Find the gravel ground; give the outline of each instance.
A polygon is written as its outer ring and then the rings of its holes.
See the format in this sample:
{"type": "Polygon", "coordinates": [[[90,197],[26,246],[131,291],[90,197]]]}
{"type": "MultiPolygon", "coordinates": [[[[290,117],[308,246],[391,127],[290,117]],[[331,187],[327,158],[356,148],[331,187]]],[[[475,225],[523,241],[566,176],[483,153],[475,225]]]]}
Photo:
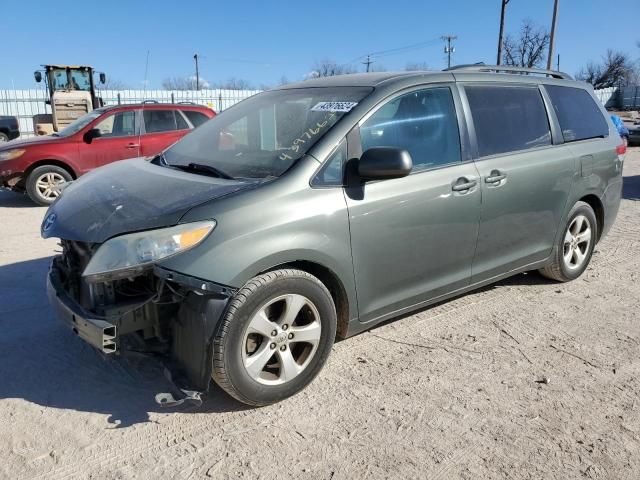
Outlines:
{"type": "Polygon", "coordinates": [[[580,279],[567,284],[551,283],[535,273],[525,274],[400,319],[335,345],[327,367],[305,392],[279,404],[259,409],[246,409],[215,387],[203,406],[166,410],[154,405],[153,394],[169,389],[155,360],[104,359],[56,322],[46,302],[45,283],[47,264],[57,245],[39,238],[39,225],[45,210],[12,193],[0,193],[0,478],[192,478],[292,478],[327,479],[382,478],[478,479],[493,478],[564,478],[640,479],[640,290],[639,279],[640,215],[640,148],[627,153],[623,202],[614,230],[597,247],[590,267],[580,279]]]}

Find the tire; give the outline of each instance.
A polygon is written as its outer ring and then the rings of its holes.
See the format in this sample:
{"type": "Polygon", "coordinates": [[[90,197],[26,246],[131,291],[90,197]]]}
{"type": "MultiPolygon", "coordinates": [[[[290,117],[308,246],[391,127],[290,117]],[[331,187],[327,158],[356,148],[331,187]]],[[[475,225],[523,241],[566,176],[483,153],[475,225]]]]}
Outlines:
{"type": "Polygon", "coordinates": [[[566,282],[578,278],[585,270],[589,264],[598,235],[598,226],[595,214],[591,206],[581,201],[576,203],[569,213],[567,222],[559,237],[553,252],[553,260],[551,264],[539,270],[542,275],[555,281],[566,282]]]}
{"type": "Polygon", "coordinates": [[[253,406],[263,406],[278,402],[299,392],[311,382],[323,367],[330,353],[336,334],[336,309],[330,293],[322,282],[307,272],[291,269],[283,269],[266,273],[255,277],[236,293],[217,328],[213,344],[213,380],[225,391],[240,402],[253,406]],[[287,315],[289,308],[294,314],[287,315]]]}
{"type": "Polygon", "coordinates": [[[26,190],[29,197],[37,204],[43,206],[48,206],[58,197],[60,192],[59,188],[63,183],[72,181],[73,179],[71,175],[68,171],[61,167],[53,165],[45,165],[35,168],[29,175],[26,182],[26,190]]]}
{"type": "Polygon", "coordinates": [[[0,132],[0,143],[4,143],[9,141],[9,137],[4,132],[0,132]]]}

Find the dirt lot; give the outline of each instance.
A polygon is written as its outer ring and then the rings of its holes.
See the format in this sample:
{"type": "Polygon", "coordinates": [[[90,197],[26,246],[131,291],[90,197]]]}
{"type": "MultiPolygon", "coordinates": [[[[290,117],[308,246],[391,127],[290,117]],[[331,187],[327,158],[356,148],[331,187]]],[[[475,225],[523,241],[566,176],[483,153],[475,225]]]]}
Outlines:
{"type": "Polygon", "coordinates": [[[169,389],[155,360],[106,360],[57,323],[47,305],[44,282],[49,257],[55,252],[55,241],[41,241],[38,228],[45,210],[29,204],[25,197],[0,192],[0,478],[298,478],[321,479],[382,478],[557,478],[640,479],[640,202],[640,148],[627,154],[624,199],[614,230],[598,247],[589,269],[580,279],[569,284],[555,284],[532,272],[406,317],[335,345],[327,367],[310,387],[292,399],[270,407],[247,410],[215,388],[203,407],[165,410],[153,404],[154,393],[169,389]]]}

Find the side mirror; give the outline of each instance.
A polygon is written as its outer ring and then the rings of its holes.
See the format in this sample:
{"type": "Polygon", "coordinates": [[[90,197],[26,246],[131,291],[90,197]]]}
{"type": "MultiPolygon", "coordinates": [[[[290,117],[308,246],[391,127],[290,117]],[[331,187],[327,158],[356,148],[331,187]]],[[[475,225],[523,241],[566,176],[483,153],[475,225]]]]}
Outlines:
{"type": "Polygon", "coordinates": [[[410,174],[413,166],[411,157],[408,151],[403,149],[392,147],[372,147],[365,151],[362,155],[358,163],[358,173],[361,178],[365,180],[378,180],[398,178],[404,177],[410,174]]]}
{"type": "Polygon", "coordinates": [[[34,74],[34,78],[37,83],[40,83],[42,80],[42,73],[39,71],[35,71],[34,74]]]}
{"type": "Polygon", "coordinates": [[[85,143],[90,144],[92,143],[93,139],[98,138],[102,136],[102,134],[101,130],[97,128],[94,128],[89,130],[84,134],[83,139],[85,143]]]}
{"type": "Polygon", "coordinates": [[[102,71],[99,75],[99,79],[101,84],[105,84],[106,82],[106,74],[103,72],[102,71]]]}

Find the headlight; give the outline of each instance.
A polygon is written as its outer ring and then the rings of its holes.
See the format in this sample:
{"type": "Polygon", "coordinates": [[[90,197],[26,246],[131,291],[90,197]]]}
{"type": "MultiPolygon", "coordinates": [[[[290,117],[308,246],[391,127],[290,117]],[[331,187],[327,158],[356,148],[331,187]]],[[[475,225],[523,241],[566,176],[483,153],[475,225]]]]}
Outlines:
{"type": "Polygon", "coordinates": [[[25,151],[24,149],[10,149],[12,150],[8,150],[0,152],[0,161],[2,161],[11,160],[19,157],[23,155],[25,151]]]}
{"type": "Polygon", "coordinates": [[[96,277],[106,274],[116,274],[123,277],[138,273],[158,261],[193,248],[204,240],[216,225],[215,221],[204,221],[179,225],[173,227],[129,234],[124,235],[110,239],[100,246],[89,262],[83,273],[83,277],[96,277]]]}

